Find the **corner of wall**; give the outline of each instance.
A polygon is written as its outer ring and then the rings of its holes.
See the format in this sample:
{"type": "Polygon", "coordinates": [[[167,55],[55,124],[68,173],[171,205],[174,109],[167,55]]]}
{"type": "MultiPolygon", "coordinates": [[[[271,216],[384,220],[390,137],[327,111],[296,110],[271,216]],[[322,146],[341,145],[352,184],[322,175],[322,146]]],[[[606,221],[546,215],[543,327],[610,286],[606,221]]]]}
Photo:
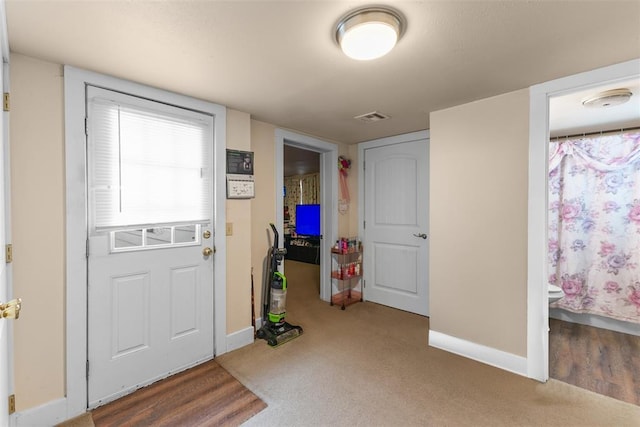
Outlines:
{"type": "MultiPolygon", "coordinates": [[[[232,226],[233,234],[226,236],[227,259],[226,263],[227,271],[227,335],[246,329],[251,323],[251,269],[252,257],[250,249],[252,242],[252,206],[255,199],[246,199],[230,200],[226,199],[226,222],[232,226]]],[[[249,114],[227,108],[227,148],[247,151],[251,151],[251,122],[249,114]]],[[[255,169],[259,171],[258,166],[254,163],[255,169]]],[[[221,168],[225,165],[216,165],[221,168]]]]}
{"type": "Polygon", "coordinates": [[[254,284],[254,311],[257,325],[260,320],[262,306],[261,302],[262,292],[262,284],[264,271],[264,260],[270,245],[269,223],[274,223],[276,219],[275,154],[275,126],[263,122],[251,120],[251,149],[254,153],[256,193],[251,206],[251,221],[252,233],[250,245],[254,284]]]}
{"type": "Polygon", "coordinates": [[[14,376],[18,411],[38,406],[65,396],[65,311],[60,309],[53,313],[46,307],[65,307],[65,205],[64,88],[62,66],[12,52],[10,65],[11,75],[10,153],[11,171],[11,233],[14,252],[13,272],[13,292],[23,299],[25,309],[20,321],[15,323],[14,336],[14,376]],[[36,241],[47,243],[47,256],[38,258],[36,269],[33,257],[28,256],[36,241]]]}
{"type": "Polygon", "coordinates": [[[529,105],[528,89],[513,92],[431,113],[430,174],[430,274],[431,328],[446,336],[492,348],[518,357],[527,354],[527,249],[529,105]]]}

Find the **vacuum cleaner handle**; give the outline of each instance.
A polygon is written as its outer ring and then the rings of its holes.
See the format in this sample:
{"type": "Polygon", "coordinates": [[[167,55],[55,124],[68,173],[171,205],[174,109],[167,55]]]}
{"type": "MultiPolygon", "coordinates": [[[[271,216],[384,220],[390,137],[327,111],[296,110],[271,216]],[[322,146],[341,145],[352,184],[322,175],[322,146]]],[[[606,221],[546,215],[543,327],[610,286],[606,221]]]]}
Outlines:
{"type": "Polygon", "coordinates": [[[272,223],[270,223],[270,225],[274,234],[274,241],[273,245],[274,251],[278,249],[279,243],[279,235],[277,230],[274,224],[272,223]]]}

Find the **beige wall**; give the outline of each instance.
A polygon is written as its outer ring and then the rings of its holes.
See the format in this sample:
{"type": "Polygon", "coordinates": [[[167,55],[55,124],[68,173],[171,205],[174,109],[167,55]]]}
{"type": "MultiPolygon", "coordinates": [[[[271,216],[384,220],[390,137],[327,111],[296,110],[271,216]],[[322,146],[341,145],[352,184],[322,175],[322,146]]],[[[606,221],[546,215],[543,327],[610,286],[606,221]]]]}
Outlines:
{"type": "MultiPolygon", "coordinates": [[[[431,328],[437,331],[520,355],[526,354],[526,240],[528,91],[524,90],[432,114],[431,153],[431,328]]],[[[65,229],[63,95],[62,66],[15,54],[11,54],[11,89],[12,107],[10,125],[12,175],[12,229],[14,249],[13,278],[14,293],[24,299],[23,315],[15,325],[14,357],[17,410],[21,411],[64,397],[65,335],[65,229]]],[[[232,333],[250,326],[250,287],[252,266],[254,270],[256,313],[258,317],[263,262],[269,243],[266,226],[275,219],[275,126],[252,120],[247,113],[227,110],[227,147],[255,152],[256,199],[227,201],[227,222],[233,223],[233,235],[227,237],[227,332],[232,333]]],[[[339,145],[339,152],[354,161],[348,177],[351,203],[348,215],[339,215],[339,234],[357,235],[357,147],[339,145]]]]}
{"type": "Polygon", "coordinates": [[[256,193],[252,205],[251,215],[252,225],[251,248],[252,264],[254,275],[254,285],[255,315],[257,319],[261,317],[261,299],[264,268],[264,262],[267,252],[273,241],[273,236],[269,223],[275,223],[276,207],[275,164],[275,127],[269,124],[253,120],[251,124],[251,133],[252,151],[254,151],[254,172],[256,193]]]}
{"type": "Polygon", "coordinates": [[[527,89],[431,113],[430,169],[430,329],[444,334],[526,357],[527,279],[527,210],[529,98],[527,89]]]}
{"type": "MultiPolygon", "coordinates": [[[[12,229],[14,249],[13,278],[14,293],[24,299],[24,307],[20,321],[16,323],[14,346],[15,374],[15,389],[18,412],[64,397],[65,393],[65,256],[64,105],[63,66],[12,53],[11,58],[11,88],[12,108],[10,122],[12,176],[12,229]]],[[[262,264],[270,242],[267,232],[268,223],[275,221],[275,126],[252,120],[249,114],[227,109],[227,148],[255,152],[256,198],[251,200],[226,200],[227,223],[233,223],[233,235],[226,236],[227,254],[227,333],[233,333],[251,326],[251,269],[254,268],[256,316],[260,315],[260,297],[262,278],[262,264]]],[[[357,212],[353,209],[340,222],[340,232],[349,233],[349,216],[357,212]]],[[[355,175],[349,180],[352,197],[356,194],[355,175]]],[[[341,145],[340,154],[348,155],[349,149],[341,145]]]]}
{"type": "MultiPolygon", "coordinates": [[[[351,167],[348,172],[347,183],[350,195],[349,211],[346,215],[346,225],[339,226],[340,235],[357,236],[358,234],[358,193],[359,189],[358,184],[359,180],[358,171],[358,144],[355,144],[344,147],[344,155],[351,160],[351,167]]],[[[363,236],[359,236],[361,240],[363,236]]]]}
{"type": "MultiPolygon", "coordinates": [[[[254,281],[255,314],[257,318],[261,316],[261,298],[265,256],[272,243],[273,235],[268,223],[275,221],[276,198],[283,193],[275,191],[275,138],[276,126],[259,121],[251,120],[251,148],[255,156],[254,164],[255,168],[256,194],[252,204],[252,235],[251,250],[254,281]]],[[[348,184],[351,197],[351,203],[348,214],[338,216],[338,235],[343,236],[357,235],[357,145],[348,146],[334,141],[328,141],[338,145],[338,153],[351,159],[353,164],[348,177],[348,184]]]]}
{"type": "Polygon", "coordinates": [[[64,396],[65,270],[65,228],[63,94],[62,66],[12,54],[10,63],[11,91],[10,134],[12,241],[14,250],[13,275],[13,293],[23,299],[23,308],[19,321],[15,322],[14,349],[14,362],[16,405],[18,411],[64,396]]]}
{"type": "MultiPolygon", "coordinates": [[[[251,326],[251,296],[250,292],[251,278],[252,254],[249,249],[252,243],[252,199],[226,200],[226,218],[227,224],[232,224],[233,234],[227,237],[226,245],[227,253],[227,333],[235,332],[251,326]]],[[[247,151],[251,151],[251,120],[249,114],[233,110],[227,109],[227,148],[247,151]]],[[[226,167],[223,163],[217,167],[226,167]]],[[[220,230],[223,234],[226,230],[220,230]]]]}

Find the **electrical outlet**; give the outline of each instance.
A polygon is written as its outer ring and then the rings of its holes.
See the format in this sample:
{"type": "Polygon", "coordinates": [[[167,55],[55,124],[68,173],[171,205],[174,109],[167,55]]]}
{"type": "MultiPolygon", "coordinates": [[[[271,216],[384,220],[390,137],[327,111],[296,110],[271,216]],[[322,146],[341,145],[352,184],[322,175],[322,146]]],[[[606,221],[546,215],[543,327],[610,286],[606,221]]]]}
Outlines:
{"type": "Polygon", "coordinates": [[[233,235],[233,223],[228,222],[227,224],[226,222],[226,235],[229,236],[233,235]]]}

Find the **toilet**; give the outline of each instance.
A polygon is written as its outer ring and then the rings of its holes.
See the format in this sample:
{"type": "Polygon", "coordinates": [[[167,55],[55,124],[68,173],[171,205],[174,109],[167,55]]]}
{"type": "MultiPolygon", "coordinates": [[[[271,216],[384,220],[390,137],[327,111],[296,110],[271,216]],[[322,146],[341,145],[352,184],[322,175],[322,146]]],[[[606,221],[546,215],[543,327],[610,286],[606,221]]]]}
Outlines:
{"type": "Polygon", "coordinates": [[[561,288],[557,286],[552,284],[548,284],[548,299],[550,304],[557,301],[565,296],[564,292],[561,288]]]}

